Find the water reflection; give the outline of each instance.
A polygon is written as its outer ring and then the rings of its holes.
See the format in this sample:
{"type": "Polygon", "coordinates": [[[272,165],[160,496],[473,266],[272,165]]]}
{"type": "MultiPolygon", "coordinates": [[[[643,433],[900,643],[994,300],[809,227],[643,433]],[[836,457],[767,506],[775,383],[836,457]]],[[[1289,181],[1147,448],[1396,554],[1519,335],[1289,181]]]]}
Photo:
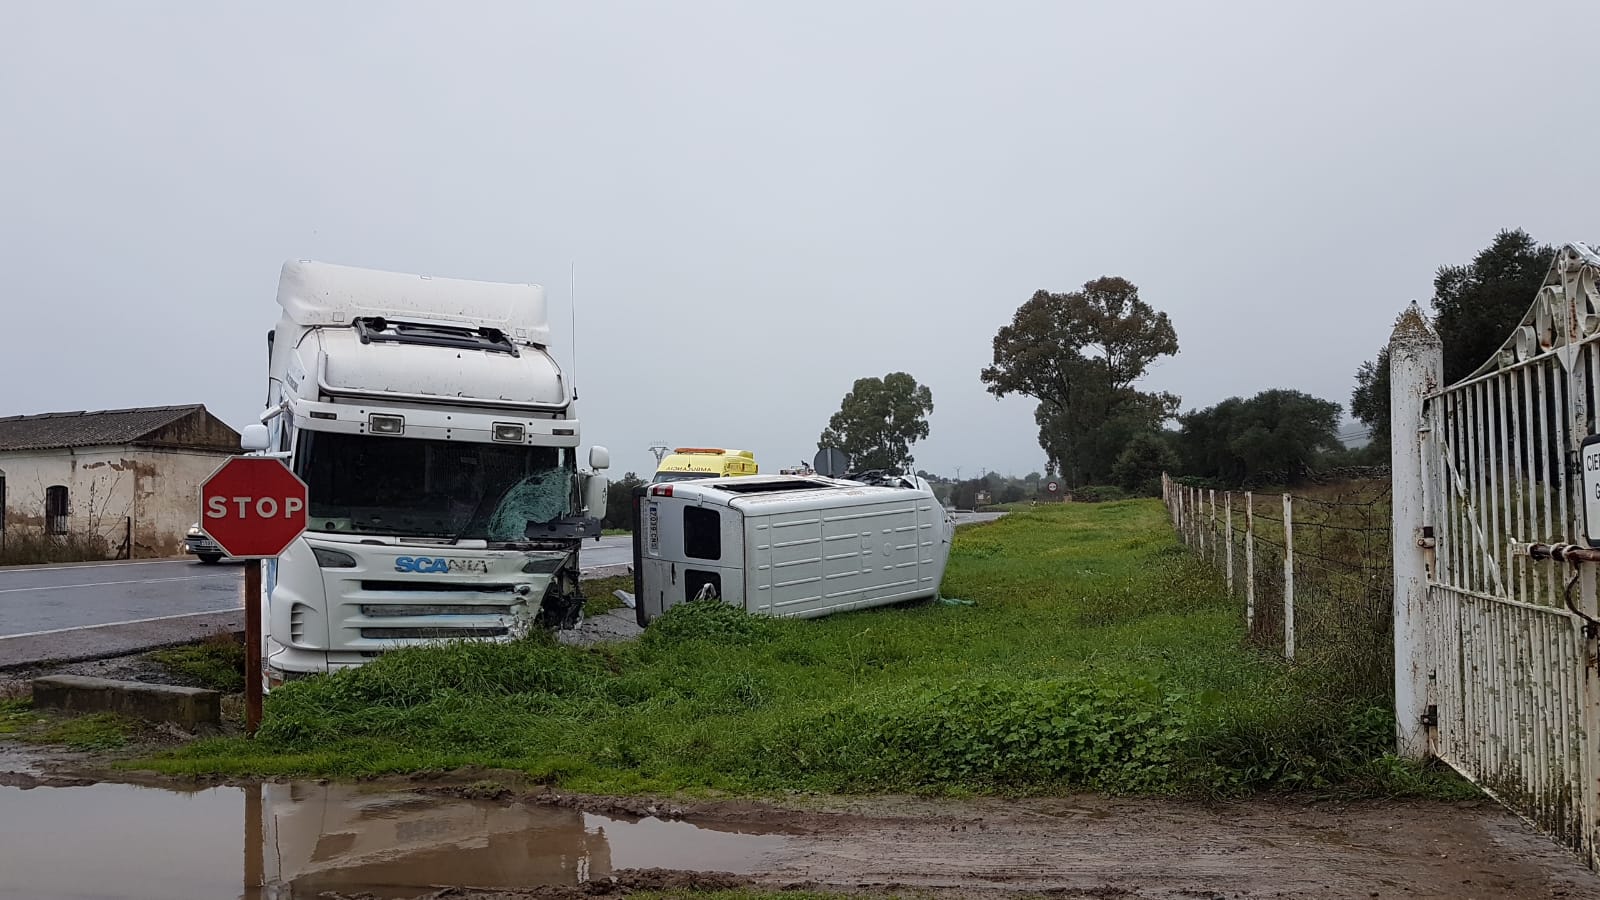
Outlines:
{"type": "Polygon", "coordinates": [[[655,867],[751,872],[786,840],[780,836],[716,831],[684,823],[648,819],[629,821],[559,808],[362,791],[350,786],[291,783],[187,791],[161,790],[114,784],[26,790],[0,787],[0,898],[240,898],[262,900],[314,897],[324,891],[369,892],[380,897],[407,898],[446,886],[497,888],[555,884],[573,885],[610,874],[614,869],[655,867]]]}

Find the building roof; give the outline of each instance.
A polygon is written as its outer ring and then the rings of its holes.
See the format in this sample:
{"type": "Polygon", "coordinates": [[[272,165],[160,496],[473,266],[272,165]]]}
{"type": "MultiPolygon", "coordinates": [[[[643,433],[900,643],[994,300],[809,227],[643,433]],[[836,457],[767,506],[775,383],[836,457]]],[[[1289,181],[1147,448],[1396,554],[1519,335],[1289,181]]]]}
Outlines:
{"type": "MultiPolygon", "coordinates": [[[[202,404],[95,411],[57,412],[6,417],[0,417],[0,451],[33,450],[144,443],[177,444],[188,443],[171,430],[171,426],[199,413],[202,418],[212,419],[202,404]]],[[[212,443],[201,439],[198,444],[212,443]]]]}

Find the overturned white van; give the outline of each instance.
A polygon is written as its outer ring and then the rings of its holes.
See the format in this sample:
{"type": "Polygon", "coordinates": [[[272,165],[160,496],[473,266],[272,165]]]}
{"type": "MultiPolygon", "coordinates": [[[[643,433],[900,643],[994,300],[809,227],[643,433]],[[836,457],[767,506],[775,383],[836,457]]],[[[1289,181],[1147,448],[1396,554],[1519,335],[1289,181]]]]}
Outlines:
{"type": "Polygon", "coordinates": [[[812,476],[748,476],[645,486],[635,493],[634,564],[636,614],[641,627],[677,604],[696,599],[717,599],[757,615],[806,617],[938,596],[955,526],[924,480],[906,477],[882,478],[871,484],[812,476]]]}

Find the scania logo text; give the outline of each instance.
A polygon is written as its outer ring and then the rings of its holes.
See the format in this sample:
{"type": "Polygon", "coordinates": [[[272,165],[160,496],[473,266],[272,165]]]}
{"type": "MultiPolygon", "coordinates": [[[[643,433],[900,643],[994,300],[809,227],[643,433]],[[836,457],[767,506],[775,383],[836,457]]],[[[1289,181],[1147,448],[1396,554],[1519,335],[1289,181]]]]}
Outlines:
{"type": "Polygon", "coordinates": [[[488,574],[488,560],[433,557],[418,557],[402,556],[396,558],[394,567],[397,572],[428,574],[468,574],[473,573],[488,574]]]}

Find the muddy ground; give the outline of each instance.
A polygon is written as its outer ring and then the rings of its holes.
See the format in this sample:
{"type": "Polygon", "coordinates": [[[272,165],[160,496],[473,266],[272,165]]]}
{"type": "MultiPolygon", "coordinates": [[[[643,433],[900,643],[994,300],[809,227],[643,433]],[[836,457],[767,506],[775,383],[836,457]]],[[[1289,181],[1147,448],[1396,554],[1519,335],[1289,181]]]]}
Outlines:
{"type": "MultiPolygon", "coordinates": [[[[1004,897],[1031,895],[1148,898],[1600,898],[1600,880],[1577,859],[1487,801],[1454,804],[1397,801],[1313,802],[1267,799],[1221,805],[1181,800],[1083,795],[1029,799],[932,799],[896,796],[851,798],[799,796],[770,800],[705,800],[598,797],[514,788],[511,773],[465,772],[431,779],[390,778],[366,782],[365,787],[503,804],[568,808],[623,819],[680,819],[715,831],[783,835],[783,842],[743,876],[696,871],[691,859],[676,871],[619,870],[582,886],[530,886],[527,892],[457,888],[436,896],[462,898],[621,896],[637,890],[749,886],[877,893],[1004,897]]],[[[169,779],[93,769],[90,756],[0,745],[0,769],[15,772],[0,782],[14,788],[47,790],[107,779],[186,789],[242,781],[169,779]]]]}

